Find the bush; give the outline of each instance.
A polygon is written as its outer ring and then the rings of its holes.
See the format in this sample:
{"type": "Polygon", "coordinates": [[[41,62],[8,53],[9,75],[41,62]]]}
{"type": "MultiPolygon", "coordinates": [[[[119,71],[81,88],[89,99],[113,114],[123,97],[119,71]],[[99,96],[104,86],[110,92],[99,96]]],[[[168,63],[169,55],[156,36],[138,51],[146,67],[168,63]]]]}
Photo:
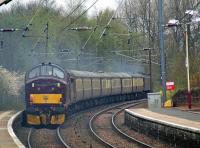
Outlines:
{"type": "Polygon", "coordinates": [[[11,72],[4,68],[0,67],[0,103],[0,110],[9,109],[22,109],[23,105],[23,98],[24,98],[22,94],[23,90],[23,82],[24,74],[20,74],[16,72],[11,72]]]}

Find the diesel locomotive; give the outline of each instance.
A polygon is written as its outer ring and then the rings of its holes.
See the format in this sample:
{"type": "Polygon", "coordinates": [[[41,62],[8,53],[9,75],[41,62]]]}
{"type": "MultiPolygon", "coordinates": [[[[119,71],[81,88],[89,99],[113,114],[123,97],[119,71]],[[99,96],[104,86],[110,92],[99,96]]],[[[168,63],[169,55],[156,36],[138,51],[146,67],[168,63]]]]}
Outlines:
{"type": "Polygon", "coordinates": [[[102,104],[102,97],[104,102],[110,102],[109,99],[112,99],[112,102],[115,102],[115,97],[108,97],[111,96],[116,96],[128,94],[134,94],[135,97],[138,94],[146,94],[150,89],[150,80],[148,76],[141,75],[137,74],[117,73],[94,72],[82,71],[69,70],[65,70],[61,67],[55,64],[48,63],[48,64],[43,63],[36,66],[26,73],[25,78],[25,96],[26,108],[23,114],[23,123],[31,125],[59,125],[64,123],[66,116],[66,110],[71,104],[75,104],[86,101],[88,106],[94,106],[98,104],[102,104]],[[90,103],[91,101],[92,105],[90,103]]]}

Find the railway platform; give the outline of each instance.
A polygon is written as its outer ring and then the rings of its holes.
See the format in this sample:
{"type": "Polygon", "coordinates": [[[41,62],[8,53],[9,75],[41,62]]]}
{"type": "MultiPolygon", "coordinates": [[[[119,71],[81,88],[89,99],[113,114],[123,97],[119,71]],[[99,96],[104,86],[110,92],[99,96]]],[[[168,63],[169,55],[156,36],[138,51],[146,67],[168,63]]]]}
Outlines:
{"type": "Polygon", "coordinates": [[[19,113],[18,111],[18,113],[15,111],[0,111],[0,148],[18,148],[16,147],[24,148],[23,144],[21,144],[21,143],[16,136],[13,131],[12,127],[12,123],[15,118],[19,113]]]}
{"type": "Polygon", "coordinates": [[[199,112],[188,111],[186,108],[176,109],[178,108],[169,108],[167,109],[163,108],[147,109],[142,108],[138,109],[126,109],[125,112],[125,124],[134,130],[135,130],[154,137],[160,140],[163,140],[171,143],[172,145],[184,147],[190,146],[195,147],[199,147],[200,145],[200,116],[199,112]]]}

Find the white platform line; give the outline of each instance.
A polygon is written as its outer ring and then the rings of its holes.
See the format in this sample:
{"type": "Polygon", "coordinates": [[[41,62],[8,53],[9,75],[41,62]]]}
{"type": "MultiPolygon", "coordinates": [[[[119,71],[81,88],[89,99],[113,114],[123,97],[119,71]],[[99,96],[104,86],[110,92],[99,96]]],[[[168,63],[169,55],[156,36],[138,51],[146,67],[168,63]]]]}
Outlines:
{"type": "Polygon", "coordinates": [[[20,148],[25,148],[25,147],[17,137],[14,132],[12,127],[13,123],[16,118],[22,111],[20,111],[18,112],[9,119],[7,126],[8,132],[11,137],[16,145],[20,148]]]}

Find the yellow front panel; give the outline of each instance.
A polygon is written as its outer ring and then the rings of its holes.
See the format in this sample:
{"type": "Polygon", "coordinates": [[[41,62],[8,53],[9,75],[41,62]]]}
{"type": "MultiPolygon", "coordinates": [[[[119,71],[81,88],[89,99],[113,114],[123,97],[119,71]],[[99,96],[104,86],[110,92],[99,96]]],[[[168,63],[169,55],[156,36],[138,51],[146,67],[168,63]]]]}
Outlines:
{"type": "Polygon", "coordinates": [[[30,94],[30,100],[31,100],[33,104],[61,104],[62,102],[61,103],[62,94],[30,94]]]}

